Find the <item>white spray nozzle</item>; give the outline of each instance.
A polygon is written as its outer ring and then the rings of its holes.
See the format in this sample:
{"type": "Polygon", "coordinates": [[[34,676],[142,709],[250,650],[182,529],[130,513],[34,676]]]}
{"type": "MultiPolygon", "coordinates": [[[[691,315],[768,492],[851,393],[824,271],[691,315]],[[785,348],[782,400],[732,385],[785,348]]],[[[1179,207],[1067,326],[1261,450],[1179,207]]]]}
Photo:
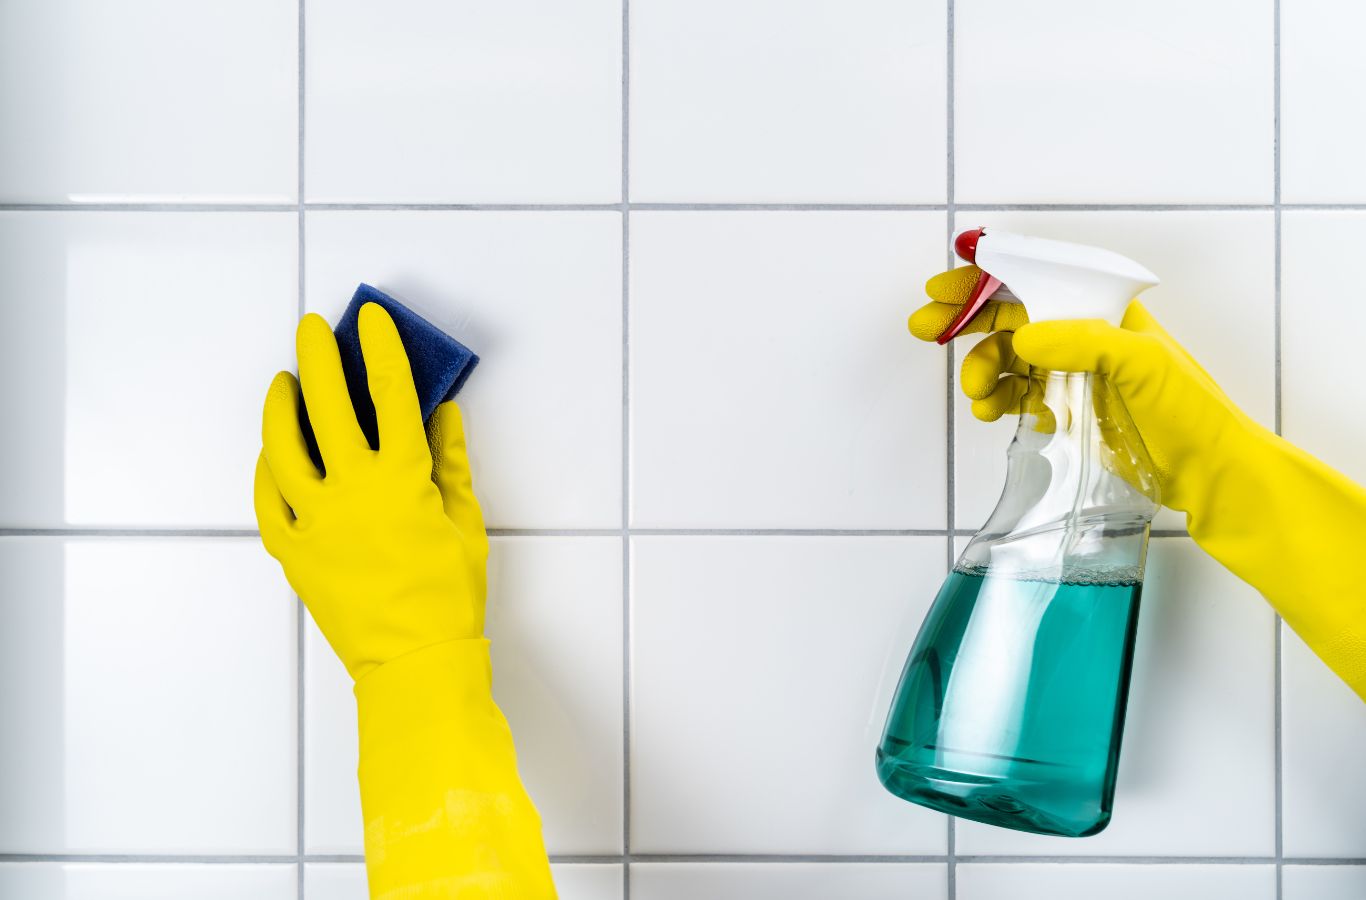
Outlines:
{"type": "Polygon", "coordinates": [[[967,303],[937,341],[942,344],[958,334],[990,299],[1024,303],[1032,322],[1076,318],[1100,318],[1118,325],[1131,298],[1160,282],[1154,274],[1137,262],[1114,252],[1095,247],[979,228],[960,234],[955,241],[955,250],[962,259],[976,264],[983,272],[967,303]]]}

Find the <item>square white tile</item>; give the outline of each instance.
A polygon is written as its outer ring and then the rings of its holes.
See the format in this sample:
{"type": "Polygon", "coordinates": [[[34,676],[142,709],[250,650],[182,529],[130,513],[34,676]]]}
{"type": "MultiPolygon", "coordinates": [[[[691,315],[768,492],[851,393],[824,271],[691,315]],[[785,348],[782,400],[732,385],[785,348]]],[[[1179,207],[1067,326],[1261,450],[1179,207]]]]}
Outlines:
{"type": "Polygon", "coordinates": [[[944,865],[884,863],[661,863],[633,864],[630,873],[632,896],[638,900],[693,900],[704,897],[708,900],[871,900],[943,900],[947,895],[947,873],[944,865]]]}
{"type": "Polygon", "coordinates": [[[0,468],[24,476],[7,478],[0,488],[0,526],[51,527],[69,526],[254,527],[251,494],[252,475],[260,445],[261,404],[273,373],[292,364],[297,292],[295,215],[286,213],[124,213],[0,212],[0,353],[0,420],[25,439],[0,445],[0,468]]]}
{"type": "Polygon", "coordinates": [[[945,817],[899,800],[883,789],[874,772],[874,754],[904,657],[945,572],[945,539],[924,537],[637,537],[632,540],[632,851],[639,853],[719,853],[796,854],[945,853],[945,817]]]}
{"type": "MultiPolygon", "coordinates": [[[[1141,262],[1160,277],[1163,283],[1140,296],[1146,307],[1216,380],[1235,403],[1264,426],[1275,425],[1275,365],[1274,216],[1268,211],[1117,211],[1049,212],[988,211],[958,213],[955,232],[985,224],[1020,233],[1103,246],[1141,262]]],[[[1005,476],[1005,452],[1013,424],[986,428],[971,415],[970,403],[955,386],[957,527],[980,527],[995,504],[1005,476]]],[[[1185,515],[1165,508],[1154,520],[1155,529],[1184,529],[1185,515]]],[[[977,337],[955,342],[956,371],[977,337]]]]}
{"type": "Polygon", "coordinates": [[[1261,597],[1184,538],[1161,538],[1151,542],[1112,823],[1103,833],[1083,840],[1032,835],[960,820],[957,826],[957,849],[961,854],[1072,856],[1270,856],[1274,851],[1274,614],[1261,597]]]}
{"type": "Polygon", "coordinates": [[[1360,53],[1360,42],[1366,30],[1366,6],[1329,0],[1298,0],[1281,6],[1280,42],[1281,132],[1281,167],[1282,199],[1286,202],[1360,202],[1366,199],[1366,175],[1360,162],[1359,148],[1366,140],[1366,114],[1360,105],[1360,87],[1366,79],[1366,61],[1360,53]]]}
{"type": "MultiPolygon", "coordinates": [[[[622,563],[620,538],[501,537],[492,539],[487,629],[492,645],[495,698],[512,727],[523,782],[541,814],[548,851],[554,854],[615,854],[622,848],[622,563]]],[[[306,651],[306,845],[312,853],[359,853],[363,850],[361,814],[355,773],[357,763],[355,709],[350,680],[317,629],[309,622],[306,651]]]]}
{"type": "Polygon", "coordinates": [[[407,304],[480,354],[482,360],[459,398],[464,413],[475,484],[489,527],[588,528],[619,527],[621,520],[622,312],[621,217],[617,212],[383,212],[311,212],[307,218],[307,305],[335,322],[360,282],[370,283],[407,304]]]}
{"type": "Polygon", "coordinates": [[[1283,900],[1360,900],[1366,896],[1366,866],[1350,866],[1288,865],[1283,869],[1283,900]]]}
{"type": "Polygon", "coordinates": [[[621,196],[622,8],[619,0],[587,0],[570,4],[547,0],[510,0],[494,4],[400,0],[379,5],[359,0],[328,0],[308,3],[306,33],[307,198],[312,201],[462,202],[618,202],[621,196]]]}
{"type": "Polygon", "coordinates": [[[660,0],[631,7],[631,197],[638,202],[943,202],[946,191],[946,20],[944,4],[857,0],[834,4],[795,4],[774,0],[660,0]]]}
{"type": "Polygon", "coordinates": [[[7,733],[0,754],[0,854],[283,854],[295,850],[295,603],[276,565],[253,539],[82,539],[0,538],[0,568],[7,584],[0,596],[0,719],[7,733]]]}
{"type": "MultiPolygon", "coordinates": [[[[622,893],[622,866],[614,864],[553,864],[551,868],[559,900],[620,900],[622,893]]],[[[369,896],[364,865],[357,863],[311,863],[305,866],[305,888],[303,900],[368,900],[369,896]]]]}
{"type": "Polygon", "coordinates": [[[926,278],[942,266],[946,236],[942,212],[763,212],[646,212],[631,216],[631,384],[632,524],[637,527],[880,528],[939,529],[945,527],[945,369],[942,356],[916,344],[904,325],[926,278]]]}
{"type": "Polygon", "coordinates": [[[1294,857],[1340,857],[1361,858],[1366,852],[1366,775],[1359,766],[1360,750],[1366,740],[1366,705],[1286,626],[1282,625],[1282,674],[1283,806],[1284,854],[1294,857]]]}
{"type": "Polygon", "coordinates": [[[1360,344],[1366,333],[1366,310],[1352,291],[1342,289],[1341,268],[1357,257],[1366,238],[1366,212],[1286,211],[1282,223],[1282,376],[1283,432],[1288,439],[1359,482],[1366,482],[1366,416],[1345,414],[1344,401],[1354,393],[1347,380],[1360,357],[1360,344]]]}
{"type": "Polygon", "coordinates": [[[93,0],[15,0],[0,6],[0,135],[0,203],[183,202],[292,202],[297,188],[297,6],[266,0],[210,5],[163,0],[130,0],[114,4],[93,0]]]}
{"type": "Polygon", "coordinates": [[[1273,0],[1150,0],[1144,3],[1117,4],[1064,0],[1019,3],[1012,0],[979,0],[955,8],[955,110],[956,200],[979,203],[1270,203],[1273,192],[1273,0]]]}
{"type": "Polygon", "coordinates": [[[963,900],[1075,900],[1151,900],[1158,897],[1168,900],[1273,900],[1277,897],[1274,865],[1256,865],[1010,864],[960,864],[957,869],[957,896],[963,900]]]}
{"type": "Polygon", "coordinates": [[[238,900],[248,897],[258,900],[295,900],[297,893],[296,867],[293,863],[270,864],[176,864],[12,862],[0,864],[0,896],[22,900],[202,900],[238,900]]]}
{"type": "Polygon", "coordinates": [[[552,864],[552,873],[556,886],[559,900],[621,900],[624,892],[623,866],[614,864],[552,864]]]}

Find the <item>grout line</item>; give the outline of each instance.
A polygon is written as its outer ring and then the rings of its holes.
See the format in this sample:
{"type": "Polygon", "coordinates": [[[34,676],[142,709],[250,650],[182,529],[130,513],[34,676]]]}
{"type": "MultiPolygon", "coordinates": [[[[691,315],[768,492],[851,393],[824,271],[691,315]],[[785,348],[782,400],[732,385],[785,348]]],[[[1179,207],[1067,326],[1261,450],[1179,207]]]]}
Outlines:
{"type": "Polygon", "coordinates": [[[1277,434],[1282,432],[1282,365],[1281,342],[1282,236],[1281,125],[1280,0],[1273,0],[1274,39],[1273,44],[1273,183],[1274,237],[1274,371],[1275,386],[1274,401],[1274,427],[1277,434]]]}
{"type": "Polygon", "coordinates": [[[570,537],[611,537],[620,535],[621,528],[592,528],[578,529],[570,528],[566,529],[540,528],[487,528],[487,532],[490,537],[555,537],[559,536],[570,537]]]}
{"type": "Polygon", "coordinates": [[[501,212],[592,211],[615,212],[623,209],[623,204],[618,203],[443,203],[367,202],[353,203],[312,202],[303,205],[310,211],[482,211],[501,212]]]}
{"type": "MultiPolygon", "coordinates": [[[[142,202],[75,203],[0,203],[0,212],[238,212],[359,211],[477,211],[500,212],[665,211],[669,212],[714,211],[744,212],[749,211],[831,212],[848,211],[947,211],[948,204],[854,203],[491,203],[309,202],[175,203],[148,201],[142,202]]],[[[1207,211],[1366,211],[1366,203],[1182,204],[954,203],[957,211],[1003,212],[1011,211],[1058,212],[1092,211],[1097,212],[1148,211],[1156,212],[1207,211]]]]}
{"type": "Polygon", "coordinates": [[[38,528],[17,527],[13,528],[0,528],[0,537],[108,537],[129,538],[168,537],[229,538],[258,537],[259,533],[256,529],[136,528],[101,527],[91,528],[38,528]]]}
{"type": "Polygon", "coordinates": [[[1274,857],[1164,856],[1107,856],[1103,855],[1089,856],[1055,856],[1041,855],[1019,856],[993,855],[974,855],[960,857],[960,861],[967,863],[1000,865],[1017,864],[1040,864],[1082,865],[1091,864],[1141,865],[1270,865],[1276,861],[1274,857]]]}
{"type": "Polygon", "coordinates": [[[675,203],[634,203],[629,206],[634,211],[668,211],[679,212],[698,211],[702,212],[713,211],[869,211],[944,211],[945,204],[885,203],[704,203],[679,202],[675,203]]]}
{"type": "MultiPolygon", "coordinates": [[[[1282,196],[1281,169],[1281,0],[1273,0],[1273,160],[1274,280],[1273,326],[1274,340],[1274,427],[1277,434],[1282,432],[1282,196]]],[[[1277,613],[1273,618],[1273,741],[1274,772],[1273,783],[1274,812],[1275,900],[1282,900],[1284,891],[1283,748],[1283,665],[1281,616],[1277,613]]]]}
{"type": "Polygon", "coordinates": [[[779,536],[802,537],[861,536],[913,536],[938,537],[948,535],[948,531],[944,529],[790,529],[774,528],[700,529],[634,528],[628,530],[632,536],[779,536]]]}
{"type": "MultiPolygon", "coordinates": [[[[490,537],[614,537],[623,535],[637,537],[693,537],[716,536],[739,537],[945,537],[972,536],[977,532],[966,528],[936,529],[707,528],[628,528],[491,528],[487,530],[490,537]]],[[[59,537],[140,538],[163,537],[188,538],[254,538],[259,536],[257,529],[192,529],[120,528],[16,528],[0,528],[0,537],[59,537]]],[[[1184,538],[1190,536],[1185,529],[1163,529],[1150,532],[1151,538],[1184,538]]]]}
{"type": "MultiPolygon", "coordinates": [[[[305,900],[306,804],[306,689],[305,651],[306,621],[305,608],[301,599],[297,599],[296,622],[296,846],[296,900],[305,900]]],[[[298,0],[297,41],[297,157],[296,163],[297,269],[297,315],[301,319],[305,313],[306,301],[305,147],[306,129],[306,0],[298,0]]]]}
{"type": "Polygon", "coordinates": [[[944,863],[948,857],[943,855],[907,854],[750,854],[743,853],[729,854],[710,853],[686,854],[653,853],[633,855],[631,861],[643,863],[661,863],[665,862],[684,863],[788,863],[792,862],[854,864],[874,863],[889,864],[920,863],[944,863]]]}
{"type": "MultiPolygon", "coordinates": [[[[955,5],[954,0],[946,0],[946,208],[946,268],[954,267],[953,240],[956,223],[956,174],[955,5]]],[[[946,570],[951,572],[955,561],[956,495],[955,348],[951,341],[946,352],[946,529],[946,570]]],[[[946,818],[946,900],[957,900],[957,879],[956,818],[950,814],[946,818]]]]}
{"type": "Polygon", "coordinates": [[[632,674],[631,579],[630,476],[630,213],[630,0],[621,0],[621,172],[620,195],[622,256],[621,261],[621,499],[620,522],[622,567],[622,899],[631,900],[631,750],[632,674]]]}
{"type": "Polygon", "coordinates": [[[1178,211],[1252,211],[1273,209],[1271,204],[1197,204],[1166,203],[1138,204],[1065,203],[957,203],[957,209],[967,211],[1056,211],[1060,212],[1083,211],[1153,211],[1157,212],[1178,211]]]}
{"type": "Polygon", "coordinates": [[[250,865],[269,864],[298,865],[299,857],[295,854],[227,854],[219,855],[205,854],[195,855],[115,853],[68,854],[22,853],[0,853],[0,863],[87,863],[118,864],[207,864],[250,865]]]}
{"type": "Polygon", "coordinates": [[[296,826],[297,886],[298,900],[304,900],[304,863],[306,848],[305,818],[306,798],[306,759],[305,755],[306,725],[305,714],[306,692],[305,688],[306,620],[305,608],[302,600],[296,597],[296,803],[296,826]]]}
{"type": "Polygon", "coordinates": [[[600,864],[620,864],[624,861],[622,855],[604,854],[548,854],[549,861],[553,864],[566,864],[570,865],[579,864],[583,865],[600,864]]]}
{"type": "MultiPolygon", "coordinates": [[[[184,854],[93,853],[89,854],[0,853],[0,863],[13,864],[67,863],[133,864],[296,865],[300,863],[364,863],[364,854],[184,854]]],[[[1074,865],[1100,864],[1168,866],[1191,865],[1223,865],[1366,866],[1366,857],[1176,856],[1129,856],[1117,855],[1067,856],[959,855],[957,861],[964,864],[1004,865],[1043,864],[1074,865]]],[[[761,864],[804,863],[861,864],[947,863],[946,855],[848,854],[633,854],[628,859],[633,863],[680,862],[687,863],[735,862],[761,864]]],[[[548,857],[554,864],[624,864],[629,857],[622,855],[552,855],[548,857]]]]}
{"type": "Polygon", "coordinates": [[[215,202],[169,202],[147,201],[141,202],[74,203],[0,203],[0,211],[7,212],[291,212],[297,210],[297,204],[288,202],[247,202],[237,203],[215,202]]]}

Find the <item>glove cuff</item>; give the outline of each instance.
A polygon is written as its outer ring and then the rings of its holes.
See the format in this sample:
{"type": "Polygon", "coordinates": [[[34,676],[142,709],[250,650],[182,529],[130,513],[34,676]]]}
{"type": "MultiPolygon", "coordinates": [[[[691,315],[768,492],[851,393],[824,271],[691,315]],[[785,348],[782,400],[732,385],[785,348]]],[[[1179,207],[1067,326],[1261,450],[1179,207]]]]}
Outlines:
{"type": "Polygon", "coordinates": [[[537,815],[519,780],[511,733],[491,694],[491,669],[487,639],[450,640],[420,649],[381,665],[357,681],[354,689],[359,709],[361,802],[365,821],[365,847],[372,896],[386,900],[424,897],[546,900],[555,897],[537,815]]]}
{"type": "Polygon", "coordinates": [[[1199,502],[1188,509],[1188,531],[1199,546],[1264,595],[1281,616],[1339,676],[1366,700],[1366,599],[1356,582],[1350,561],[1366,521],[1366,491],[1335,470],[1262,427],[1250,424],[1246,433],[1226,436],[1217,454],[1226,460],[1203,483],[1199,502]]]}

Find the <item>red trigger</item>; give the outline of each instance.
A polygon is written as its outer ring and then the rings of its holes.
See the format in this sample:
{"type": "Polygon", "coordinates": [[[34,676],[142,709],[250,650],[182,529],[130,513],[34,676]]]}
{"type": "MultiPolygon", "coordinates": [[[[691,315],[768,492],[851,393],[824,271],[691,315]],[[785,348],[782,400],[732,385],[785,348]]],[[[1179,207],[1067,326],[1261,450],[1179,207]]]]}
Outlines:
{"type": "Polygon", "coordinates": [[[958,335],[981,309],[995,291],[1001,287],[1002,281],[983,270],[967,301],[945,330],[937,339],[938,344],[943,345],[958,335]]]}

